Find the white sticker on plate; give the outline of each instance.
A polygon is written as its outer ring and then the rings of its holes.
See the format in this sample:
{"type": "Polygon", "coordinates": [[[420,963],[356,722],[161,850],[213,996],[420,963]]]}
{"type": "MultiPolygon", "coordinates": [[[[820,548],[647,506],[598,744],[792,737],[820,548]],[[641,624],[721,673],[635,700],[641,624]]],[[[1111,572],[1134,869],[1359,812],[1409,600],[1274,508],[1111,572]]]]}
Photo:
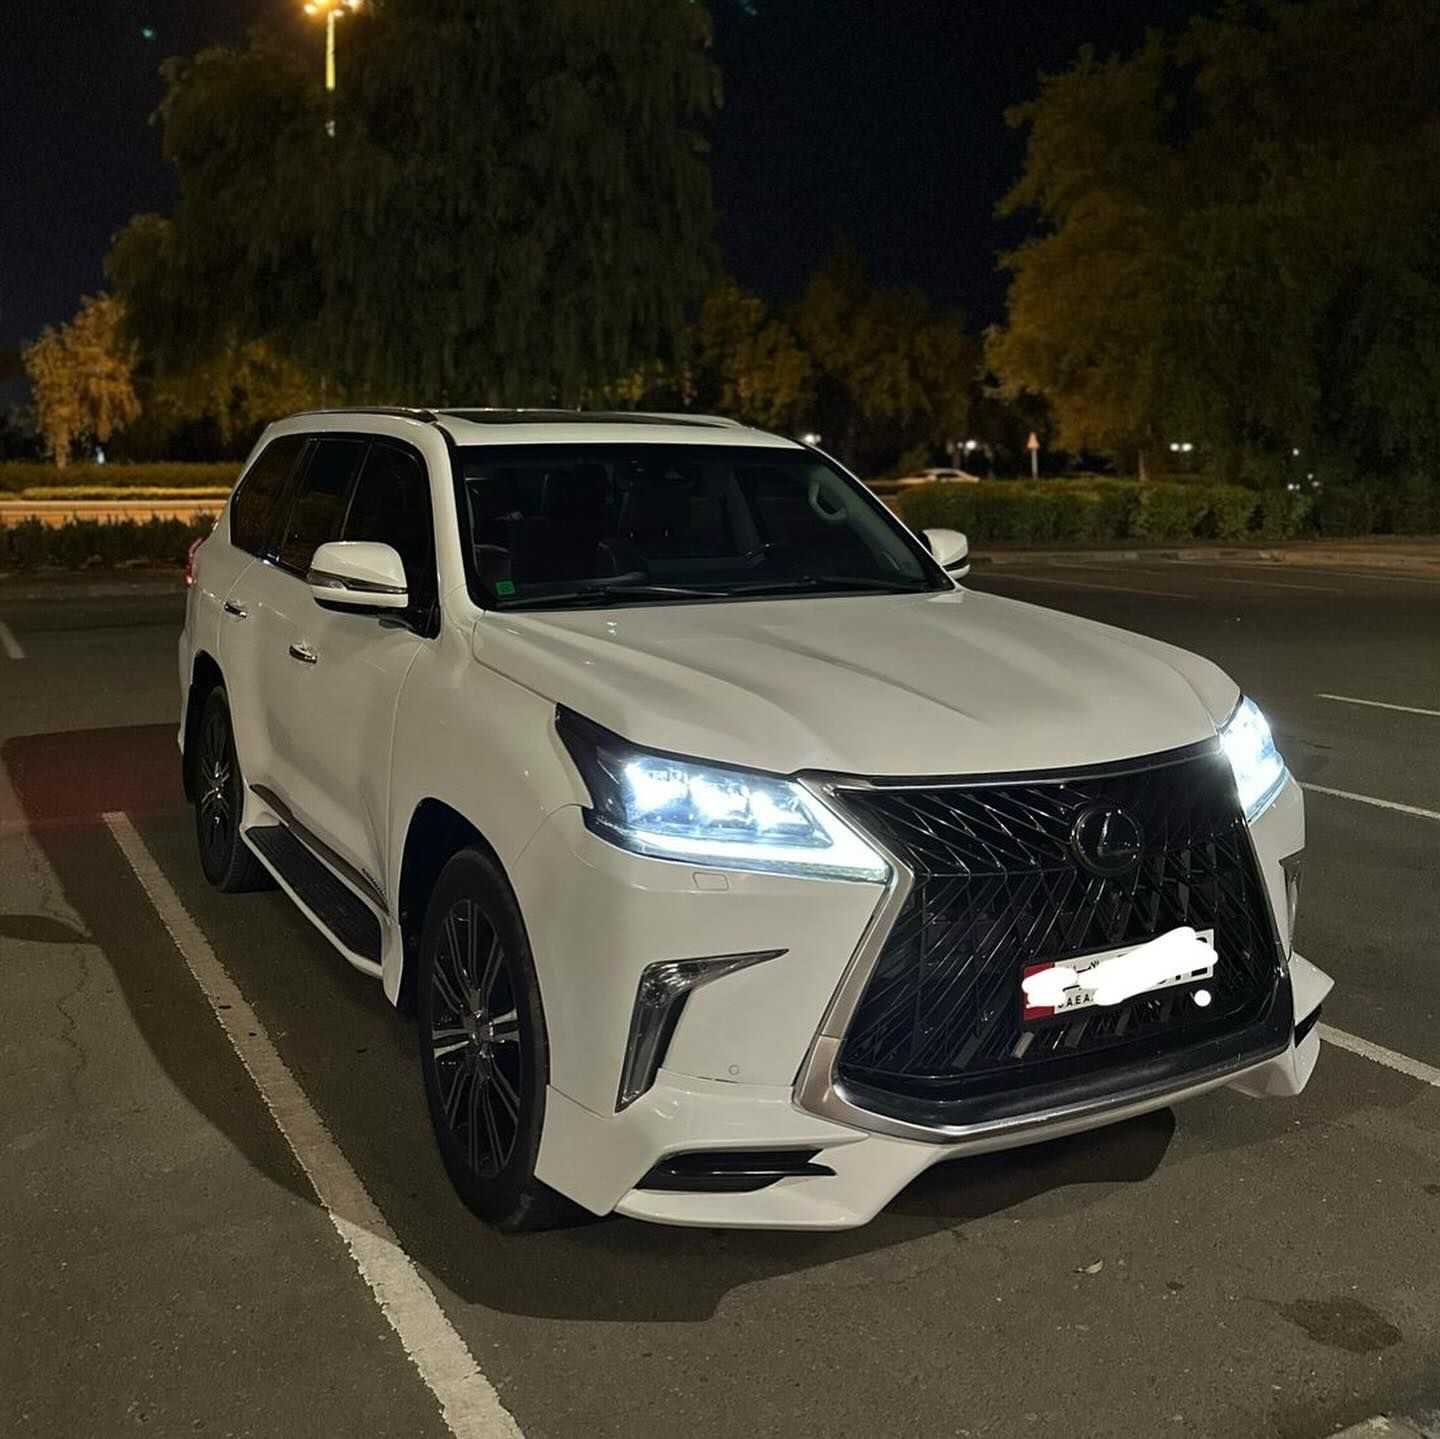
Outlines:
{"type": "Polygon", "coordinates": [[[1025,967],[1022,979],[1022,1021],[1039,1020],[1087,1007],[1114,1005],[1143,994],[1213,977],[1216,960],[1213,930],[1198,931],[1185,925],[1137,946],[1025,967]]]}

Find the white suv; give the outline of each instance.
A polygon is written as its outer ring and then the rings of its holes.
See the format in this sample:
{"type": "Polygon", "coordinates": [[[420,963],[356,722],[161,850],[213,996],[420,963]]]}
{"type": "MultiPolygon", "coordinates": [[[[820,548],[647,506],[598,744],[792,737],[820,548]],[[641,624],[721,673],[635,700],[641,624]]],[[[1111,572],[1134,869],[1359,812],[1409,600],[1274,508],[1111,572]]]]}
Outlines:
{"type": "Polygon", "coordinates": [[[1153,640],[957,586],[965,538],[947,530],[913,536],[859,483],[813,447],[706,416],[364,409],[299,415],[266,430],[213,534],[197,548],[180,655],[181,743],[204,873],[227,891],[276,881],[346,959],[417,1016],[424,1086],[443,1162],[470,1207],[506,1230],[550,1223],[571,1207],[680,1224],[837,1228],[863,1223],[932,1163],[1078,1131],[1226,1084],[1252,1095],[1297,1094],[1317,1061],[1319,1005],[1331,981],[1291,949],[1303,830],[1302,803],[1259,712],[1213,664],[1153,640]]]}

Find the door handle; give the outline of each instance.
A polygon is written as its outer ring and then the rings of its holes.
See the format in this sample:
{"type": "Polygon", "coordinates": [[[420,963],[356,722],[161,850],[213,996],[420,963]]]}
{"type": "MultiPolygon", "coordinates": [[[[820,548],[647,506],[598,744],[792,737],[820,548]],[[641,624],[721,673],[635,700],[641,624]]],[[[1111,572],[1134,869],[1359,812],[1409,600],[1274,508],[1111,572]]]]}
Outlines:
{"type": "Polygon", "coordinates": [[[223,604],[223,609],[225,613],[243,621],[248,617],[248,612],[243,606],[232,600],[227,599],[223,604]]]}
{"type": "Polygon", "coordinates": [[[303,663],[312,665],[318,663],[318,655],[314,649],[307,645],[303,644],[290,644],[288,652],[291,657],[303,663]]]}

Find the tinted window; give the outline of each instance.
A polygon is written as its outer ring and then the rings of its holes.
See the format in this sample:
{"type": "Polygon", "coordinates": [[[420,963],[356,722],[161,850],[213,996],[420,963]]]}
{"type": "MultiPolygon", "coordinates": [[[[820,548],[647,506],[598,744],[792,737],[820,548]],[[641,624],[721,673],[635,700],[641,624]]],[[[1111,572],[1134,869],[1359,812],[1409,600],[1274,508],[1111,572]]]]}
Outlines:
{"type": "Polygon", "coordinates": [[[305,441],[303,436],[292,435],[279,437],[268,445],[250,468],[235,495],[231,504],[230,531],[232,544],[258,555],[265,547],[275,526],[277,504],[305,441]]]}
{"type": "Polygon", "coordinates": [[[308,568],[316,547],[337,537],[345,500],[367,447],[364,441],[322,438],[316,442],[287,519],[284,539],[280,547],[279,560],[286,567],[303,574],[308,568]]]}
{"type": "Polygon", "coordinates": [[[408,589],[416,610],[428,610],[435,597],[434,541],[428,480],[423,463],[413,452],[379,442],[371,446],[349,507],[341,538],[347,540],[379,541],[396,548],[404,564],[408,589]]]}
{"type": "Polygon", "coordinates": [[[477,601],[488,606],[756,597],[770,595],[951,588],[949,580],[868,492],[809,450],[725,445],[491,446],[460,452],[461,507],[477,601]]]}

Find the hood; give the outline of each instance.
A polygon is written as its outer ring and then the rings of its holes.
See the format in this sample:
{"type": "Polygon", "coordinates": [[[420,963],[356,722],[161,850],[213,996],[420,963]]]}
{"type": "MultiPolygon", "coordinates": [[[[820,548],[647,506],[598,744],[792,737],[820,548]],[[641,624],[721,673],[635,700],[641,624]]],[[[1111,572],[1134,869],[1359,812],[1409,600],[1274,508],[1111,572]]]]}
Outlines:
{"type": "Polygon", "coordinates": [[[543,613],[488,613],[476,625],[473,650],[478,661],[642,746],[781,773],[820,770],[868,776],[956,775],[1070,767],[1158,752],[1211,738],[1238,698],[1237,686],[1211,663],[1158,641],[1039,607],[970,590],[915,595],[836,597],[651,606],[543,613]]]}

